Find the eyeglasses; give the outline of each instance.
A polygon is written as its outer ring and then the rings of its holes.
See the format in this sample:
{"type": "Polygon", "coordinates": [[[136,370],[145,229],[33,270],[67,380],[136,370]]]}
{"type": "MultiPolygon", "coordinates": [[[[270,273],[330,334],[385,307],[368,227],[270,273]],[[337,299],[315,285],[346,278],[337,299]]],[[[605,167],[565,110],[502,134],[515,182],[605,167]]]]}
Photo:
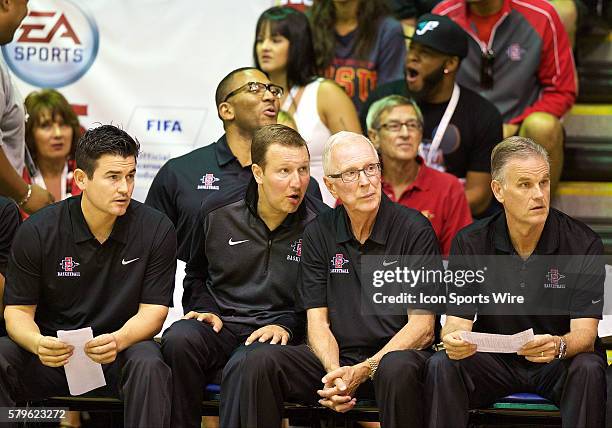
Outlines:
{"type": "Polygon", "coordinates": [[[480,86],[484,89],[492,89],[494,82],[493,71],[493,67],[495,58],[495,54],[492,50],[482,51],[481,59],[480,78],[480,86]]]}
{"type": "Polygon", "coordinates": [[[334,178],[341,178],[344,183],[348,183],[353,182],[358,180],[361,172],[363,171],[366,176],[369,177],[375,176],[379,174],[381,170],[381,163],[373,163],[365,166],[364,168],[360,169],[346,171],[338,174],[331,174],[327,177],[334,178]]]}
{"type": "Polygon", "coordinates": [[[248,82],[235,90],[231,92],[224,98],[223,102],[225,102],[230,98],[245,90],[251,93],[256,94],[263,95],[265,91],[269,91],[276,98],[281,98],[284,92],[282,87],[271,83],[267,84],[259,82],[248,82]]]}
{"type": "Polygon", "coordinates": [[[401,131],[402,127],[405,126],[410,131],[416,131],[421,129],[422,127],[418,120],[411,120],[404,122],[394,121],[383,124],[379,126],[390,132],[397,132],[401,131]]]}

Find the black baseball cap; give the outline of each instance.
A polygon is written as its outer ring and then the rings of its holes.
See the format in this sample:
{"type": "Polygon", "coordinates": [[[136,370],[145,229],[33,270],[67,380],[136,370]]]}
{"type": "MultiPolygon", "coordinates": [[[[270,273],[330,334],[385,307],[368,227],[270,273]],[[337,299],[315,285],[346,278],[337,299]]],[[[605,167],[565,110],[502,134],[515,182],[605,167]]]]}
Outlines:
{"type": "Polygon", "coordinates": [[[447,55],[456,56],[463,58],[467,55],[468,49],[468,35],[459,25],[446,16],[438,15],[428,13],[419,17],[416,25],[414,34],[409,38],[413,41],[447,55]]]}

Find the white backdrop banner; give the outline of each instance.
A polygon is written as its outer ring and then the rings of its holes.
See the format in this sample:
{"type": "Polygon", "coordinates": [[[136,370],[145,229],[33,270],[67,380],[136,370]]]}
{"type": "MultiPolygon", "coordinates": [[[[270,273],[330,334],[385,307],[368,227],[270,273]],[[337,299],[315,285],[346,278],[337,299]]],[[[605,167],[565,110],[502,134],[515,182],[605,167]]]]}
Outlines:
{"type": "Polygon", "coordinates": [[[59,89],[76,108],[82,125],[86,128],[102,123],[112,123],[122,127],[142,143],[142,151],[139,161],[134,198],[143,202],[154,175],[166,160],[217,140],[224,133],[216,112],[214,92],[220,79],[234,68],[253,65],[252,52],[255,24],[261,12],[277,2],[270,0],[29,0],[29,13],[18,30],[12,43],[2,48],[3,57],[13,75],[17,87],[24,97],[33,90],[49,87],[59,89]]]}

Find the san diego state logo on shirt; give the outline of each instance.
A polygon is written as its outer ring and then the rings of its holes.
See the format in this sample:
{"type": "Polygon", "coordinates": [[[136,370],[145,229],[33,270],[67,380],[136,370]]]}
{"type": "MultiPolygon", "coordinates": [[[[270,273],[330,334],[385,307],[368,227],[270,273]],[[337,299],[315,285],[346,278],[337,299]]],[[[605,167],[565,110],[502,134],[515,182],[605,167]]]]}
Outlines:
{"type": "Polygon", "coordinates": [[[299,262],[301,258],[302,248],[302,239],[298,239],[290,244],[292,254],[287,255],[287,260],[292,261],[299,262]]]}
{"type": "Polygon", "coordinates": [[[566,276],[561,274],[560,275],[558,268],[551,268],[546,275],[546,280],[547,280],[544,284],[544,288],[564,289],[566,286],[565,284],[560,282],[566,276]]]}
{"type": "Polygon", "coordinates": [[[219,178],[215,177],[213,173],[205,173],[200,180],[202,184],[197,186],[198,191],[199,190],[219,190],[219,186],[213,185],[216,182],[220,180],[219,178]]]}
{"type": "Polygon", "coordinates": [[[63,271],[58,271],[57,274],[58,277],[80,277],[80,272],[76,271],[75,268],[81,264],[77,262],[71,257],[66,257],[59,262],[60,269],[63,271]]]}
{"type": "Polygon", "coordinates": [[[350,270],[342,268],[345,264],[349,263],[349,260],[345,258],[344,257],[342,253],[338,253],[331,259],[330,264],[330,273],[337,273],[348,274],[350,270]]]}

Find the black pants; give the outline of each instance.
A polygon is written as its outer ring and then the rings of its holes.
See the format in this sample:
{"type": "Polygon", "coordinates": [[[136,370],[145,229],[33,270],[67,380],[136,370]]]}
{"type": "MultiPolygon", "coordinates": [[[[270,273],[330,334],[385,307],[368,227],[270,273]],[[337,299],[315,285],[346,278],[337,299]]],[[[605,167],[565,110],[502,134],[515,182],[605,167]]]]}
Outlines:
{"type": "Polygon", "coordinates": [[[164,333],[162,340],[162,353],[167,364],[171,367],[173,375],[172,419],[172,428],[201,427],[201,405],[204,394],[204,386],[212,381],[214,373],[225,366],[234,350],[244,343],[253,330],[252,328],[225,324],[219,333],[214,332],[210,325],[196,320],[180,320],[172,324],[164,333]]]}
{"type": "MultiPolygon", "coordinates": [[[[87,395],[111,395],[121,398],[124,403],[124,426],[129,427],[170,427],[171,370],[163,361],[159,347],[154,341],[144,341],[135,344],[118,354],[114,362],[102,366],[107,386],[97,389],[87,395]]],[[[17,401],[36,400],[59,395],[70,395],[64,369],[49,367],[42,364],[37,356],[25,350],[7,337],[1,337],[0,342],[0,407],[15,406],[17,401]]]]}
{"type": "MultiPolygon", "coordinates": [[[[265,345],[243,350],[233,358],[233,364],[228,364],[223,374],[222,393],[226,398],[221,407],[220,421],[223,428],[246,427],[259,427],[266,428],[279,427],[281,423],[283,405],[285,401],[317,404],[319,397],[316,391],[322,387],[321,378],[325,375],[325,371],[319,360],[306,345],[292,346],[265,345]]],[[[383,427],[419,427],[423,425],[423,407],[421,401],[423,390],[423,374],[425,362],[432,352],[408,350],[387,353],[380,362],[373,384],[369,380],[360,386],[356,393],[357,397],[375,398],[380,409],[381,423],[383,427]]],[[[363,358],[341,356],[340,365],[351,365],[361,362],[363,358]]]]}
{"type": "Polygon", "coordinates": [[[603,427],[605,414],[606,385],[605,372],[605,361],[601,355],[594,353],[583,353],[566,360],[554,360],[548,364],[531,363],[514,355],[479,353],[462,360],[451,361],[444,351],[439,351],[426,363],[425,394],[428,411],[427,419],[430,428],[465,427],[468,423],[468,409],[486,406],[507,395],[518,392],[529,392],[538,394],[560,407],[563,427],[603,427]]]}

